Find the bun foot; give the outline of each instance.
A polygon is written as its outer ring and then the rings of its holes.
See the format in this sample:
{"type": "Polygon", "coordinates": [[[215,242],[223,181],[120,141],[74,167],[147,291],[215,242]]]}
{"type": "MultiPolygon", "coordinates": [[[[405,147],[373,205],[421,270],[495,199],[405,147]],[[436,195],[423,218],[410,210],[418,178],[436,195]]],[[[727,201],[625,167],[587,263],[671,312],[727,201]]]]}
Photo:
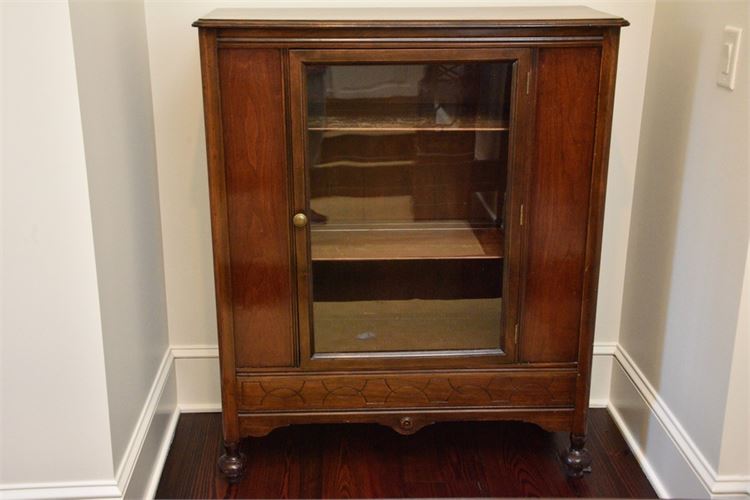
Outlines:
{"type": "Polygon", "coordinates": [[[591,468],[592,458],[588,451],[584,448],[585,442],[585,436],[581,435],[571,434],[570,438],[571,444],[570,449],[564,453],[562,459],[566,469],[567,475],[572,478],[581,478],[584,472],[591,472],[591,468]]]}
{"type": "Polygon", "coordinates": [[[218,468],[225,476],[229,483],[237,483],[242,477],[246,468],[246,456],[240,451],[238,442],[233,443],[225,443],[224,447],[225,451],[218,459],[218,468]]]}

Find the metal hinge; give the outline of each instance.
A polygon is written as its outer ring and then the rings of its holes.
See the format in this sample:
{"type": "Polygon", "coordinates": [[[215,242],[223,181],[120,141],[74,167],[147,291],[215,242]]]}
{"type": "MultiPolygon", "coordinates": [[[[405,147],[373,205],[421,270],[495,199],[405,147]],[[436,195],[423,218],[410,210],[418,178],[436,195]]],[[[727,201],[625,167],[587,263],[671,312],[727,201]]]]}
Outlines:
{"type": "Polygon", "coordinates": [[[519,326],[517,322],[515,325],[514,335],[515,343],[517,346],[518,342],[519,326]]]}
{"type": "Polygon", "coordinates": [[[531,71],[530,69],[527,73],[526,84],[526,95],[529,95],[530,93],[531,79],[531,71]]]}
{"type": "Polygon", "coordinates": [[[520,225],[523,226],[524,222],[524,204],[521,204],[520,209],[520,218],[519,216],[520,221],[520,225]]]}

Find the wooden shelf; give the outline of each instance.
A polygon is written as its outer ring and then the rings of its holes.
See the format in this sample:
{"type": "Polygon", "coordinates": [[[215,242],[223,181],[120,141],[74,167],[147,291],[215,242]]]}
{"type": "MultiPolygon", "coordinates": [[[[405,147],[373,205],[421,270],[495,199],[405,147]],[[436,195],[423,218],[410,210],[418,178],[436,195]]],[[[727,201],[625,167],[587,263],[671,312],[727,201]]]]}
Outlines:
{"type": "Polygon", "coordinates": [[[502,298],[488,298],[448,300],[379,300],[328,302],[314,301],[315,345],[317,353],[388,352],[500,349],[502,298]]]}
{"type": "Polygon", "coordinates": [[[356,115],[342,115],[314,116],[308,117],[308,131],[342,131],[375,132],[424,131],[505,131],[509,130],[508,124],[498,119],[472,116],[461,116],[455,117],[448,123],[437,123],[435,117],[405,116],[390,116],[360,114],[356,115]]]}
{"type": "Polygon", "coordinates": [[[503,249],[503,234],[498,228],[467,228],[393,229],[316,229],[313,225],[312,232],[312,261],[371,260],[414,260],[437,259],[498,259],[502,257],[503,249]]]}

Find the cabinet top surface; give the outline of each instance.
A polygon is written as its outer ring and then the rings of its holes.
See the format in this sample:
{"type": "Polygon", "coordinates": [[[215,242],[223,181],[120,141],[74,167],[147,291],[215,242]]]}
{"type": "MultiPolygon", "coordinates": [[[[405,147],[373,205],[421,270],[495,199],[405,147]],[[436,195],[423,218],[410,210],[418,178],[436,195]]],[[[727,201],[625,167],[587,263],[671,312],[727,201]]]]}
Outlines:
{"type": "Polygon", "coordinates": [[[230,8],[216,9],[195,22],[193,26],[210,28],[235,27],[248,27],[269,25],[278,26],[310,27],[369,26],[380,27],[392,25],[400,27],[413,26],[426,26],[465,27],[469,26],[496,27],[611,26],[627,26],[628,22],[622,18],[585,7],[575,6],[559,6],[555,7],[453,7],[431,8],[230,8]]]}

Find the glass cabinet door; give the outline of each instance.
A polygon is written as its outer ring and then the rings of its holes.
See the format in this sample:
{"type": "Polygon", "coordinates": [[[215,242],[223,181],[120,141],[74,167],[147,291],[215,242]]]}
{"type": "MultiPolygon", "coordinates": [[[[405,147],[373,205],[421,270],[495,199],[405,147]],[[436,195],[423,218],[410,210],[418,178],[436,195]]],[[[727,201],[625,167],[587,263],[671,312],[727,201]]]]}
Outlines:
{"type": "Polygon", "coordinates": [[[308,62],[302,65],[303,123],[309,238],[311,352],[317,354],[371,353],[377,355],[448,353],[466,351],[502,352],[504,335],[503,285],[507,195],[509,174],[509,140],[512,125],[515,60],[418,61],[308,62]]]}

